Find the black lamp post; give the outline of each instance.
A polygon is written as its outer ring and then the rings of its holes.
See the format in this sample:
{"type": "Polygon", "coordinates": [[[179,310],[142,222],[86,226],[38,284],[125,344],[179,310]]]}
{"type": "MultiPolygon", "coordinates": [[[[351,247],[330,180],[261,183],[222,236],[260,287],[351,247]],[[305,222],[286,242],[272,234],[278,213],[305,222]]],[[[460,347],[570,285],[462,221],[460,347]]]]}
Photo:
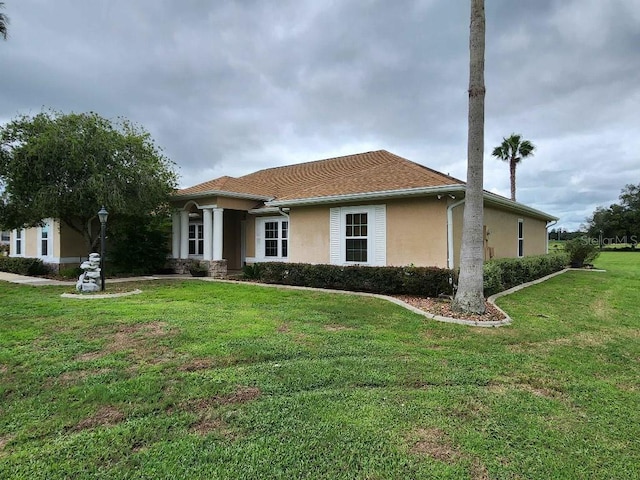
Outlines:
{"type": "Polygon", "coordinates": [[[105,289],[105,273],[104,269],[105,247],[105,241],[106,225],[108,216],[108,212],[103,205],[98,214],[99,219],[101,226],[101,251],[100,258],[101,290],[104,291],[105,289]]]}

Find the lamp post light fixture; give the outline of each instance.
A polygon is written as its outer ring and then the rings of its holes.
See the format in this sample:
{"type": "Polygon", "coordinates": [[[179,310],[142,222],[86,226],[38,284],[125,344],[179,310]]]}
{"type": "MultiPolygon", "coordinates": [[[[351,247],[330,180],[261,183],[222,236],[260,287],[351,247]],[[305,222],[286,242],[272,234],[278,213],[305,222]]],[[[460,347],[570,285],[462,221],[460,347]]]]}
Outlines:
{"type": "Polygon", "coordinates": [[[101,225],[101,242],[100,265],[101,290],[105,291],[105,279],[104,262],[105,254],[106,246],[105,248],[106,229],[106,225],[108,217],[108,212],[103,205],[98,213],[98,217],[101,225]]]}

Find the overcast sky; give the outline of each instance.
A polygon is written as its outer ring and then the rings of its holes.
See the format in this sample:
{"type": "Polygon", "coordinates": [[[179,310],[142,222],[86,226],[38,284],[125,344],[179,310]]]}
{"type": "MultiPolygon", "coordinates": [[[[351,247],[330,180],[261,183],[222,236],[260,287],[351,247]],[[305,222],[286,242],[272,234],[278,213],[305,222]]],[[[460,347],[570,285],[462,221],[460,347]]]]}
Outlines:
{"type": "MultiPolygon", "coordinates": [[[[107,118],[126,117],[149,131],[167,156],[176,163],[183,188],[222,175],[239,176],[262,168],[383,149],[465,180],[466,172],[469,0],[5,0],[4,12],[10,19],[8,40],[0,42],[0,124],[23,114],[37,114],[44,107],[68,113],[94,111],[107,118]]],[[[624,184],[640,182],[640,0],[487,0],[485,188],[509,197],[509,166],[490,156],[493,148],[514,131],[537,145],[535,157],[524,160],[517,170],[518,200],[561,218],[559,226],[576,229],[597,206],[615,202],[624,184]]]]}

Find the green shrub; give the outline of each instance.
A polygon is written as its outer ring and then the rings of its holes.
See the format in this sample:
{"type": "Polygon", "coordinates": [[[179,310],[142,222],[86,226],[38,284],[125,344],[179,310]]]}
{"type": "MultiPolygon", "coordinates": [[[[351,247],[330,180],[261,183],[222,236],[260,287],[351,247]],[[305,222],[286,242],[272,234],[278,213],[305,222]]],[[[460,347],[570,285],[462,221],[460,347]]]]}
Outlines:
{"type": "Polygon", "coordinates": [[[59,272],[59,276],[66,279],[77,279],[83,272],[83,271],[79,266],[77,267],[70,267],[60,268],[59,272]]]}
{"type": "Polygon", "coordinates": [[[109,274],[116,274],[120,275],[129,274],[141,275],[155,273],[162,270],[165,266],[170,249],[168,241],[170,237],[171,228],[169,219],[159,215],[149,215],[147,216],[139,216],[119,217],[111,224],[107,228],[109,246],[107,250],[107,259],[109,263],[109,274]]]}
{"type": "Polygon", "coordinates": [[[441,294],[451,295],[452,291],[452,286],[456,279],[453,271],[434,267],[383,267],[319,265],[296,263],[267,262],[244,268],[245,278],[255,279],[269,283],[366,292],[393,295],[403,294],[430,297],[436,297],[441,294]]]}
{"type": "Polygon", "coordinates": [[[259,262],[254,264],[248,264],[244,265],[243,270],[243,278],[251,280],[260,280],[260,266],[259,262]]]}
{"type": "Polygon", "coordinates": [[[47,275],[51,272],[50,268],[39,259],[34,258],[12,257],[8,257],[0,256],[0,271],[22,275],[33,276],[47,275]]]}
{"type": "Polygon", "coordinates": [[[518,285],[532,281],[563,269],[568,263],[568,255],[561,253],[554,253],[546,255],[532,256],[520,258],[506,258],[493,260],[489,261],[484,264],[484,290],[485,296],[490,296],[518,285]]]}
{"type": "Polygon", "coordinates": [[[580,268],[586,264],[590,264],[597,258],[600,253],[599,245],[590,242],[588,238],[585,236],[572,239],[565,242],[565,250],[569,257],[569,261],[572,267],[580,268]]]}

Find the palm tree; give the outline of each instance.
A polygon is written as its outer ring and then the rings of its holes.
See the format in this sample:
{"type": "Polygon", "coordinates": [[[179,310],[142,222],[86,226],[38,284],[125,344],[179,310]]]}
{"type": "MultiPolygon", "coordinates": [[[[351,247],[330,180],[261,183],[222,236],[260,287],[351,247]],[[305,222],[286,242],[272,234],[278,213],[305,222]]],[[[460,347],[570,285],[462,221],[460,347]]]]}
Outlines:
{"type": "Polygon", "coordinates": [[[468,120],[468,159],[462,242],[460,257],[460,271],[458,287],[452,306],[455,310],[481,314],[485,312],[485,303],[483,291],[483,168],[484,134],[484,103],[485,95],[484,72],[485,37],[485,15],[484,0],[471,0],[470,49],[469,105],[468,120]]]}
{"type": "MultiPolygon", "coordinates": [[[[6,41],[7,35],[7,26],[9,22],[9,18],[4,14],[0,12],[0,36],[2,36],[6,41]]],[[[0,2],[0,8],[4,8],[4,2],[0,2]]]]}
{"type": "Polygon", "coordinates": [[[491,155],[509,163],[510,172],[511,194],[511,200],[516,201],[516,166],[523,159],[533,155],[535,147],[530,141],[522,139],[522,135],[514,133],[507,138],[503,138],[503,142],[493,150],[491,155]]]}

